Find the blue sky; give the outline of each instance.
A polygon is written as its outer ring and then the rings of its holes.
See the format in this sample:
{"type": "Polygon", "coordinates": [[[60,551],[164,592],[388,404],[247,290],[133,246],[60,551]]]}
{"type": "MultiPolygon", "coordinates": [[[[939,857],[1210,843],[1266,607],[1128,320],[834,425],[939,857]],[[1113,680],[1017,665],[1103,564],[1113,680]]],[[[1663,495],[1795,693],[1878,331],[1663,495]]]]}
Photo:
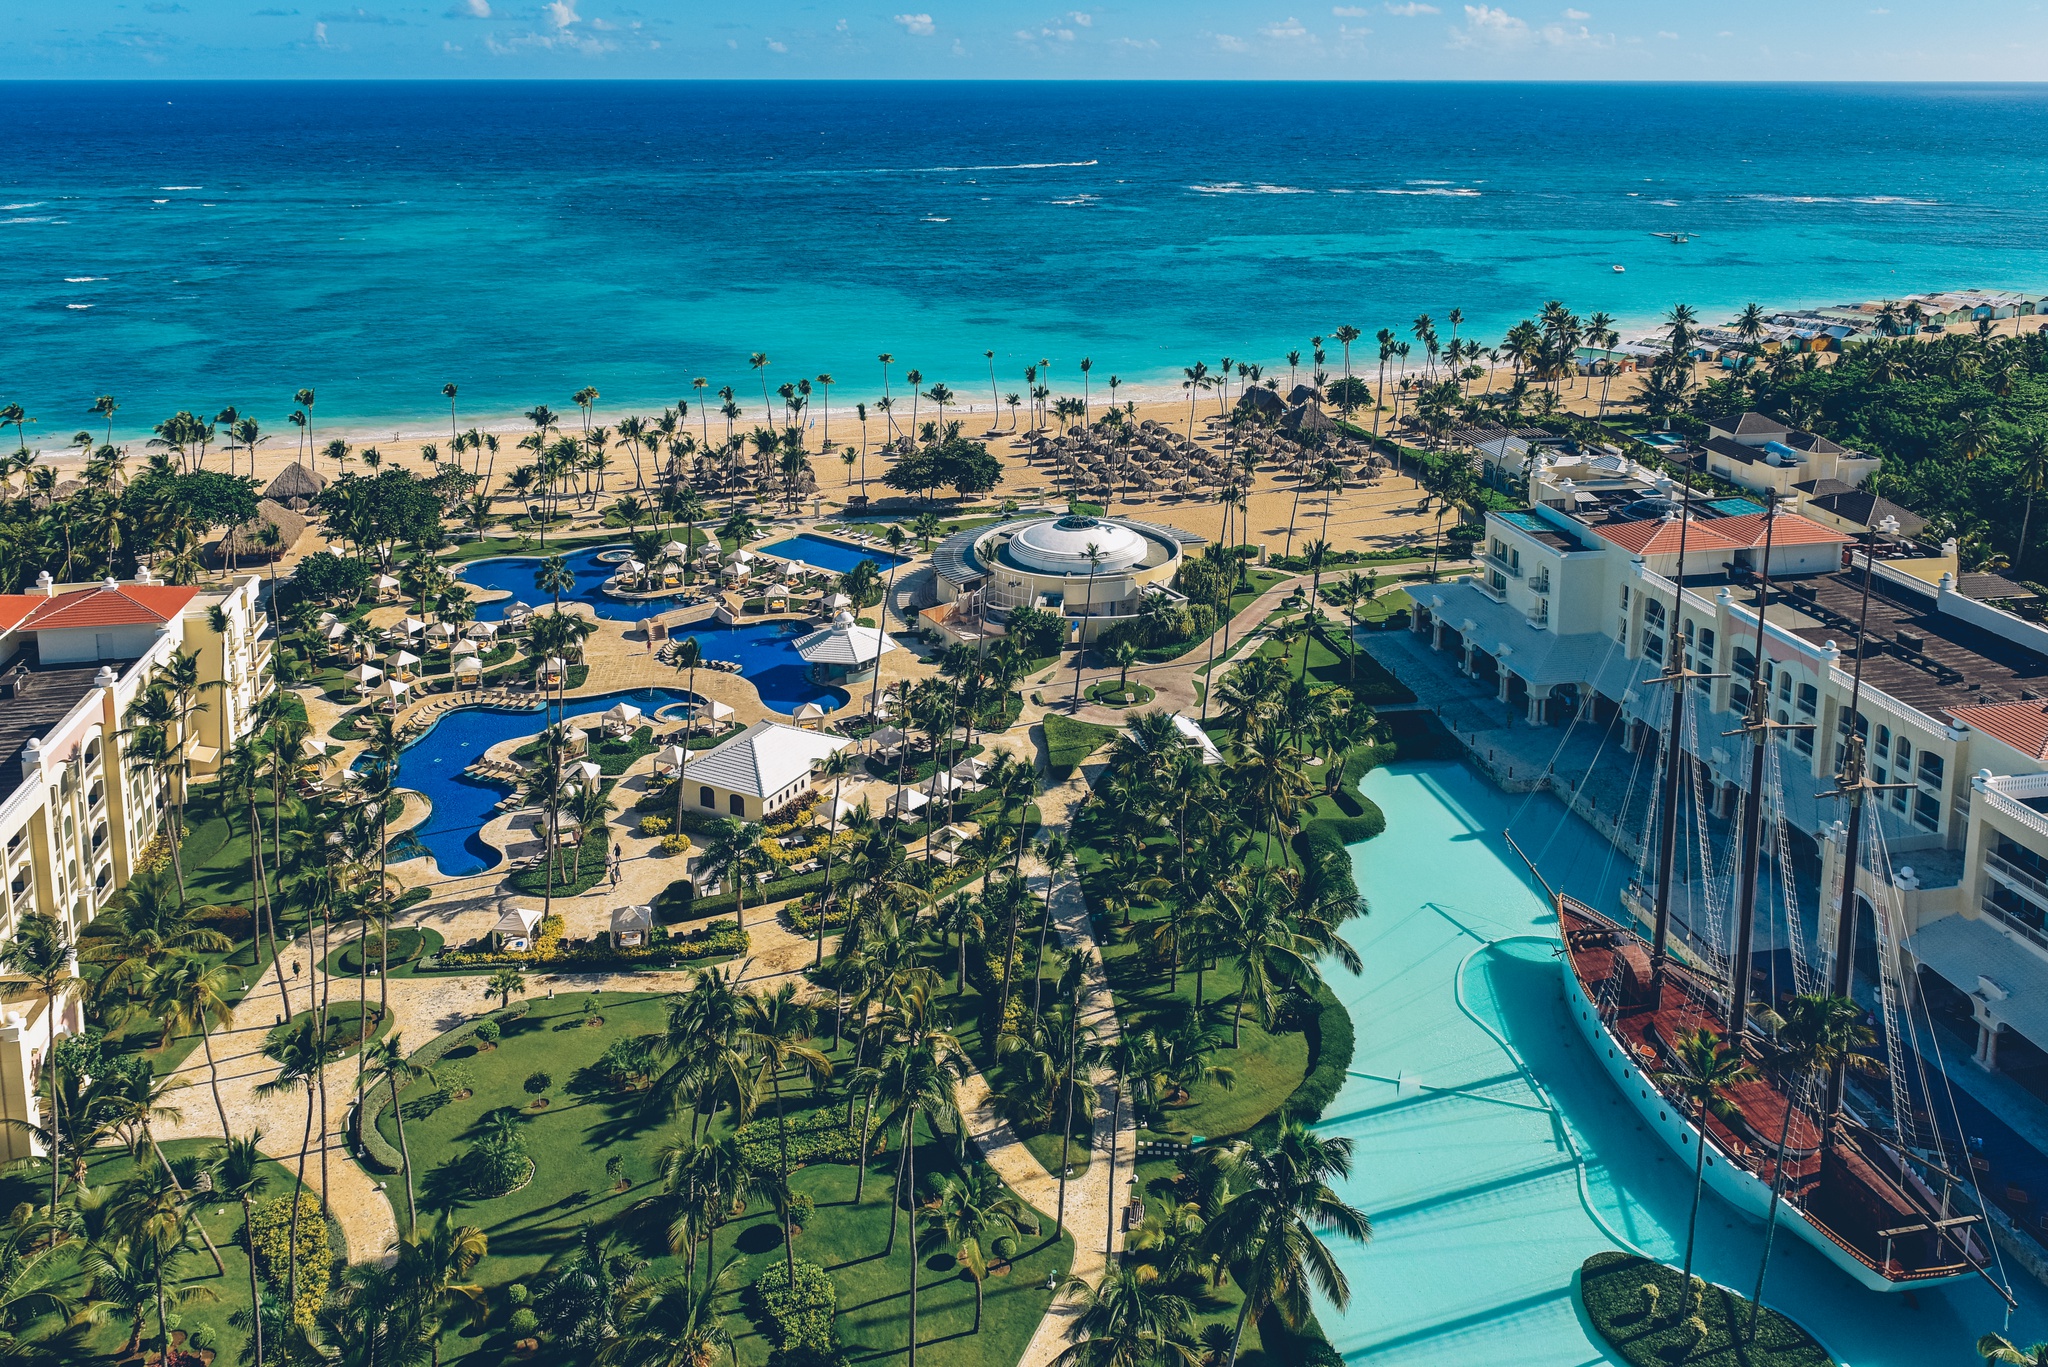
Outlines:
{"type": "Polygon", "coordinates": [[[388,77],[1390,79],[2038,80],[2048,69],[2048,14],[2037,0],[1722,0],[1469,4],[1405,0],[1311,5],[1304,0],[1130,0],[1078,9],[1043,3],[888,0],[879,8],[807,0],[312,0],[16,0],[0,14],[8,77],[388,77]]]}

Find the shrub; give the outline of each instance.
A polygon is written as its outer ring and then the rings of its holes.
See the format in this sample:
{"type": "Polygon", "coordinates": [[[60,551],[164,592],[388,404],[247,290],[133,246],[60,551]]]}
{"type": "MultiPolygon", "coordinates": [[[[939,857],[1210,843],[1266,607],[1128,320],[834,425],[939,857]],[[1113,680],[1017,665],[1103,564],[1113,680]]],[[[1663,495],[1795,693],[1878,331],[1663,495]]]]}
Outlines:
{"type": "Polygon", "coordinates": [[[815,1211],[816,1205],[814,1197],[807,1192],[797,1191],[791,1194],[785,1206],[786,1218],[790,1224],[800,1227],[808,1224],[815,1211]]]}
{"type": "Polygon", "coordinates": [[[528,1287],[523,1283],[513,1283],[506,1288],[507,1302],[515,1308],[523,1307],[529,1304],[531,1300],[531,1293],[528,1287]]]}
{"type": "Polygon", "coordinates": [[[501,1030],[497,1022],[492,1019],[486,1019],[477,1025],[473,1032],[473,1036],[480,1044],[489,1045],[495,1045],[501,1037],[501,1030]]]}
{"type": "Polygon", "coordinates": [[[777,1260],[764,1270],[749,1289],[753,1309],[773,1347],[782,1350],[800,1349],[830,1354],[838,1347],[833,1321],[836,1311],[836,1288],[822,1267],[806,1260],[795,1260],[793,1281],[787,1263],[777,1260]]]}
{"type": "MultiPolygon", "coordinates": [[[[295,1320],[310,1327],[330,1285],[332,1260],[327,1219],[319,1199],[309,1191],[298,1194],[299,1223],[298,1238],[298,1297],[293,1307],[295,1320]]],[[[287,1194],[256,1205],[248,1232],[250,1251],[261,1277],[281,1294],[289,1284],[293,1198],[287,1194]]]]}
{"type": "Polygon", "coordinates": [[[692,843],[688,835],[676,831],[662,836],[660,845],[664,853],[671,855],[682,855],[689,851],[692,843]]]}
{"type": "MultiPolygon", "coordinates": [[[[787,1139],[789,1160],[793,1166],[816,1162],[852,1163],[859,1159],[859,1145],[843,1114],[830,1107],[820,1107],[789,1118],[787,1139]]],[[[735,1135],[743,1160],[756,1171],[773,1171],[780,1165],[782,1139],[775,1117],[761,1117],[742,1125],[735,1135]]],[[[879,1126],[879,1111],[869,1115],[870,1137],[879,1126]]]]}
{"type": "Polygon", "coordinates": [[[661,836],[669,833],[673,824],[672,818],[665,816],[655,816],[651,815],[642,817],[638,824],[639,833],[645,837],[661,836]]]}
{"type": "Polygon", "coordinates": [[[508,1326],[515,1339],[526,1339],[534,1337],[538,1331],[538,1319],[534,1309],[522,1305],[511,1314],[508,1326]]]}

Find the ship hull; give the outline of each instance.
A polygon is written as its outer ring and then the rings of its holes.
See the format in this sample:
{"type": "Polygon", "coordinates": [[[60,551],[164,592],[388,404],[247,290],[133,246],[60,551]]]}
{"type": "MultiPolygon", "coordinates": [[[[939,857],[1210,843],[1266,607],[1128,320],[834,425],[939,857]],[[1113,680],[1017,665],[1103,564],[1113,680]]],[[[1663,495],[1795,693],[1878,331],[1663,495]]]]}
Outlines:
{"type": "MultiPolygon", "coordinates": [[[[1652,1133],[1690,1170],[1698,1160],[1697,1144],[1706,1143],[1705,1184],[1727,1203],[1759,1223],[1768,1219],[1772,1184],[1731,1159],[1727,1152],[1686,1118],[1632,1060],[1626,1041],[1613,1032],[1602,1018],[1567,950],[1559,954],[1567,1006],[1591,1056],[1652,1133]]],[[[1899,1292],[1973,1276],[1968,1266],[1950,1273],[1916,1275],[1905,1278],[1887,1276],[1810,1219],[1802,1208],[1780,1199],[1777,1218],[1781,1232],[1791,1232],[1861,1286],[1879,1292],[1899,1292]]]]}

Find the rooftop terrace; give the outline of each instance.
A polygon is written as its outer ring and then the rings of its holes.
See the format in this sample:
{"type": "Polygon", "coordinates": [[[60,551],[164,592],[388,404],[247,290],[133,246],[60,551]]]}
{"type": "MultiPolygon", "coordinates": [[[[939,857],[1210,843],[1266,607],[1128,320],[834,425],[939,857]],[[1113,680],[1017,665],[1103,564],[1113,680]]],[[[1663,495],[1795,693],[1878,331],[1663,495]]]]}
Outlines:
{"type": "Polygon", "coordinates": [[[94,681],[104,663],[113,664],[117,675],[123,667],[115,662],[95,662],[89,665],[39,668],[18,657],[0,675],[0,802],[9,798],[23,783],[22,751],[30,739],[40,739],[97,686],[94,681]]]}

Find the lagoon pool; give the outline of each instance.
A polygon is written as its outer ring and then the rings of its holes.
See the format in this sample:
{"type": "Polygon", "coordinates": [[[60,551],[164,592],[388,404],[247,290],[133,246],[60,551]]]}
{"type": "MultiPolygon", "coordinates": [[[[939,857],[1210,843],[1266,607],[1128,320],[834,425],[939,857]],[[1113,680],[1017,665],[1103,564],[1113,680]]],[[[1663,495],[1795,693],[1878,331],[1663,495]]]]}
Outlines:
{"type": "MultiPolygon", "coordinates": [[[[1403,763],[1369,773],[1362,789],[1388,813],[1387,836],[1352,848],[1358,882],[1373,910],[1346,934],[1366,962],[1363,975],[1331,977],[1358,1027],[1352,1075],[1320,1127],[1355,1139],[1355,1168],[1340,1194],[1373,1217],[1374,1240],[1336,1247],[1353,1292],[1349,1311],[1317,1310],[1333,1343],[1348,1361],[1389,1367],[1471,1361],[1513,1362],[1518,1367],[1589,1367],[1614,1361],[1580,1317],[1572,1277],[1586,1256],[1627,1243],[1672,1261],[1682,1254],[1693,1174],[1641,1125],[1590,1059],[1564,1010],[1552,915],[1500,834],[1509,824],[1549,877],[1599,905],[1612,906],[1629,866],[1551,797],[1507,797],[1462,762],[1403,763]],[[1541,1081],[1555,1113],[1531,1085],[1521,1065],[1541,1081]],[[1585,1155],[1584,1196],[1571,1144],[1585,1155]]],[[[2006,1325],[2004,1304],[1980,1282],[1957,1283],[1908,1295],[1866,1292],[1781,1229],[1765,1301],[1796,1316],[1845,1363],[1858,1367],[1975,1367],[1975,1338],[2006,1325]]],[[[1703,1276],[1748,1293],[1754,1281],[1763,1228],[1707,1194],[1696,1261],[1703,1276]]],[[[2008,1333],[2020,1344],[2048,1337],[2048,1291],[2007,1260],[2020,1308],[2008,1333]]]]}
{"type": "MultiPolygon", "coordinates": [[[[564,595],[563,601],[585,604],[601,619],[635,621],[658,614],[671,604],[664,601],[630,602],[611,598],[602,592],[603,583],[618,571],[616,565],[603,564],[597,558],[602,552],[626,549],[622,543],[581,548],[566,553],[566,563],[577,579],[574,591],[564,595]]],[[[512,597],[478,605],[476,614],[479,620],[501,621],[510,602],[519,600],[536,607],[551,601],[551,596],[536,589],[535,576],[544,560],[541,556],[493,557],[474,561],[461,568],[461,578],[475,588],[508,591],[512,597]]]]}
{"type": "Polygon", "coordinates": [[[786,559],[796,559],[817,568],[843,574],[850,571],[863,560],[873,561],[879,571],[886,572],[893,567],[908,563],[908,558],[881,549],[865,548],[809,533],[804,533],[753,549],[759,553],[786,559]]]}
{"type": "MultiPolygon", "coordinates": [[[[402,751],[397,782],[402,786],[418,790],[433,806],[427,820],[411,833],[435,860],[442,875],[455,878],[484,872],[500,862],[502,853],[479,839],[480,829],[492,818],[494,805],[508,793],[507,785],[471,779],[463,771],[494,745],[513,738],[538,734],[545,724],[545,712],[538,708],[521,712],[471,706],[443,713],[431,727],[402,751]]],[[[632,704],[650,716],[659,708],[693,699],[688,691],[650,688],[568,699],[567,717],[601,713],[621,700],[632,704]]]]}

